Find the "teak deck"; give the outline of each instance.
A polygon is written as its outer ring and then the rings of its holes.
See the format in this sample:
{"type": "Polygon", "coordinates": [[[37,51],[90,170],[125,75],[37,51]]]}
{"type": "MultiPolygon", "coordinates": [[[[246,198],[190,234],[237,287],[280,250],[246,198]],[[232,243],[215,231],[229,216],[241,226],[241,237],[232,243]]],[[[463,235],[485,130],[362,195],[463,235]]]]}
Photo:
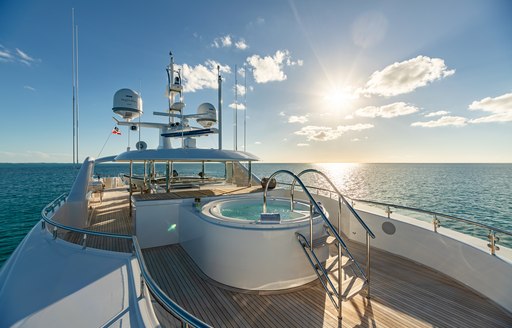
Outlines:
{"type": "MultiPolygon", "coordinates": [[[[512,316],[491,301],[441,273],[409,260],[372,248],[371,299],[367,300],[363,295],[358,295],[343,304],[343,327],[512,327],[512,316]]],[[[144,258],[153,278],[172,299],[189,312],[215,327],[338,327],[337,312],[317,280],[301,288],[282,293],[257,293],[235,290],[212,281],[203,274],[181,246],[171,245],[143,250],[144,258]]],[[[101,203],[93,204],[90,230],[132,234],[132,222],[128,214],[128,192],[108,192],[101,203]]],[[[119,251],[131,251],[129,242],[105,238],[88,237],[87,246],[119,251]]],[[[164,327],[179,327],[180,323],[154,302],[157,316],[164,327]]],[[[364,246],[349,242],[350,251],[364,264],[364,246]]],[[[68,239],[81,243],[81,237],[70,234],[68,239]]],[[[186,197],[196,197],[187,193],[186,197]]]]}

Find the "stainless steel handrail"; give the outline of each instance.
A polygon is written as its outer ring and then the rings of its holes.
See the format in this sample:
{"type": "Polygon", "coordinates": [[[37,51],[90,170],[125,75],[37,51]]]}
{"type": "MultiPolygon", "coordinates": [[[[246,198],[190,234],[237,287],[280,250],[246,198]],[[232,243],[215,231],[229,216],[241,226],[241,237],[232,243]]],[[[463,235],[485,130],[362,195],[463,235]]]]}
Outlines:
{"type": "MultiPolygon", "coordinates": [[[[298,178],[309,173],[317,174],[321,176],[329,183],[331,187],[336,193],[338,197],[338,228],[341,232],[341,205],[344,204],[345,206],[352,214],[366,231],[366,236],[365,240],[366,244],[366,272],[365,277],[367,281],[367,292],[366,297],[369,298],[371,293],[370,288],[371,264],[371,258],[370,237],[375,240],[375,235],[345,198],[330,179],[327,176],[327,175],[320,171],[315,169],[306,169],[297,174],[298,178]]],[[[295,184],[296,180],[293,180],[291,188],[291,206],[293,211],[293,200],[295,184]]],[[[338,255],[341,260],[341,251],[342,250],[338,249],[338,255]]],[[[338,278],[341,279],[341,270],[338,278]]],[[[341,281],[340,279],[339,284],[341,286],[341,281]]],[[[341,316],[341,311],[339,315],[341,316]]]]}
{"type": "MultiPolygon", "coordinates": [[[[316,210],[325,223],[332,232],[334,236],[346,252],[348,256],[352,259],[354,259],[353,255],[350,252],[346,244],[338,233],[335,228],[326,216],[323,211],[320,207],[304,184],[301,179],[292,172],[288,170],[278,170],[271,175],[268,180],[269,181],[276,176],[283,173],[291,176],[296,179],[299,184],[303,189],[303,190],[310,201],[310,204],[313,205],[316,210]]],[[[266,212],[267,195],[269,183],[267,183],[264,191],[263,198],[263,212],[266,212]]],[[[354,263],[360,272],[364,275],[364,271],[363,271],[355,260],[354,263]]],[[[311,215],[310,220],[310,234],[312,229],[311,227],[313,218],[311,215]]],[[[310,239],[310,243],[312,246],[312,233],[310,239]]]]}
{"type": "MultiPolygon", "coordinates": [[[[309,247],[310,251],[315,257],[313,247],[313,207],[314,207],[334,236],[338,243],[338,286],[339,290],[337,295],[338,301],[338,316],[339,322],[341,325],[342,311],[342,294],[341,290],[342,286],[342,269],[341,248],[342,246],[347,255],[352,261],[366,281],[368,286],[368,292],[367,297],[369,297],[369,276],[361,268],[349,250],[339,233],[332,224],[325,214],[323,209],[318,204],[300,178],[292,172],[287,170],[278,170],[271,175],[268,179],[269,183],[276,176],[280,174],[285,174],[289,175],[301,186],[303,191],[309,199],[310,205],[310,236],[309,247]]],[[[265,184],[265,190],[263,196],[263,213],[266,213],[267,205],[267,198],[268,188],[270,183],[265,184]]],[[[369,266],[367,266],[368,272],[369,274],[369,266]]],[[[329,278],[329,283],[331,283],[329,278]]]]}
{"type": "Polygon", "coordinates": [[[193,327],[201,328],[212,327],[205,323],[185,310],[169,298],[153,280],[147,269],[138,241],[137,237],[133,235],[133,243],[136,256],[139,262],[139,266],[141,270],[142,277],[152,294],[156,299],[168,312],[172,314],[187,325],[193,327]]]}
{"type": "MultiPolygon", "coordinates": [[[[361,225],[372,238],[375,239],[375,235],[349,203],[347,202],[345,198],[328,177],[322,172],[318,170],[314,169],[306,169],[297,174],[298,178],[307,173],[312,173],[317,174],[323,177],[331,186],[340,198],[345,205],[358,221],[361,225]]],[[[292,200],[293,202],[293,193],[295,185],[295,180],[293,180],[291,188],[292,200]]]]}
{"type": "Polygon", "coordinates": [[[442,217],[453,220],[458,221],[477,226],[490,230],[512,236],[512,232],[508,231],[492,226],[474,221],[445,214],[437,212],[426,210],[410,207],[399,205],[391,204],[380,202],[351,198],[352,201],[366,203],[376,205],[390,207],[400,209],[408,210],[440,217],[442,217]]]}
{"type": "MultiPolygon", "coordinates": [[[[84,234],[85,235],[91,235],[114,238],[125,239],[131,239],[135,255],[137,259],[141,273],[141,283],[145,282],[153,297],[172,315],[183,323],[185,327],[204,328],[212,327],[205,323],[185,310],[172,300],[160,289],[158,285],[151,276],[147,268],[136,236],[101,232],[67,226],[57,222],[48,217],[48,214],[53,211],[64,202],[67,194],[63,194],[46,206],[42,211],[42,216],[43,222],[52,226],[65,230],[84,234]]],[[[141,288],[141,295],[143,292],[143,288],[141,288]]],[[[41,228],[45,228],[44,223],[41,228]]],[[[56,235],[54,231],[54,236],[56,239],[56,235]]]]}
{"type": "MultiPolygon", "coordinates": [[[[426,214],[434,215],[442,217],[456,221],[459,221],[497,232],[512,236],[512,232],[505,230],[489,225],[470,220],[449,215],[437,212],[410,207],[375,201],[352,198],[349,196],[344,196],[347,198],[355,202],[359,202],[371,204],[393,208],[403,209],[426,214]]],[[[335,194],[335,192],[331,190],[319,187],[314,186],[306,185],[307,188],[335,194]]],[[[291,186],[293,183],[279,182],[280,184],[287,185],[291,186]]]]}

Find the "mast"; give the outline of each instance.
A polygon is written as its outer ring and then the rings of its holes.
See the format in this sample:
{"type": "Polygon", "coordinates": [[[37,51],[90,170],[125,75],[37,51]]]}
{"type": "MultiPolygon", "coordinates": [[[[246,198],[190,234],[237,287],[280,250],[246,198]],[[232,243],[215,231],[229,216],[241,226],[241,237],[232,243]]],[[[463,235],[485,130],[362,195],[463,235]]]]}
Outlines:
{"type": "Polygon", "coordinates": [[[76,157],[77,165],[79,162],[79,93],[78,72],[78,26],[76,26],[76,31],[75,29],[76,36],[75,40],[76,44],[76,49],[75,53],[76,57],[75,64],[75,68],[76,88],[75,90],[76,94],[76,157]]]}
{"type": "Polygon", "coordinates": [[[75,82],[75,33],[74,12],[74,8],[72,8],[72,140],[73,146],[72,144],[73,152],[73,164],[76,164],[75,153],[76,155],[75,144],[75,117],[76,113],[75,94],[75,87],[76,89],[75,82]]]}
{"type": "MultiPolygon", "coordinates": [[[[174,63],[172,51],[168,53],[170,57],[170,62],[166,69],[167,73],[168,81],[168,104],[169,114],[171,111],[171,107],[173,102],[174,96],[172,93],[171,86],[174,80],[174,63]]],[[[174,117],[169,116],[169,123],[174,123],[174,117]]]]}

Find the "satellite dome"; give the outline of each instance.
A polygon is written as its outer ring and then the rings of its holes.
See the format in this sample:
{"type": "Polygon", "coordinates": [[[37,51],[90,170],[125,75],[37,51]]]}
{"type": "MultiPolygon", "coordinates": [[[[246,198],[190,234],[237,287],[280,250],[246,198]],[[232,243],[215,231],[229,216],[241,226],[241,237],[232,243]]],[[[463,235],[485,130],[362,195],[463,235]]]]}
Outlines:
{"type": "Polygon", "coordinates": [[[120,116],[127,121],[130,121],[135,118],[139,117],[143,113],[142,104],[142,100],[140,96],[136,91],[129,89],[120,89],[114,94],[113,103],[113,107],[112,109],[114,113],[120,116]]]}
{"type": "Polygon", "coordinates": [[[202,116],[196,119],[197,123],[204,127],[205,128],[209,128],[214,125],[217,121],[217,112],[215,108],[212,104],[208,103],[203,103],[198,107],[197,112],[197,114],[202,116]]]}

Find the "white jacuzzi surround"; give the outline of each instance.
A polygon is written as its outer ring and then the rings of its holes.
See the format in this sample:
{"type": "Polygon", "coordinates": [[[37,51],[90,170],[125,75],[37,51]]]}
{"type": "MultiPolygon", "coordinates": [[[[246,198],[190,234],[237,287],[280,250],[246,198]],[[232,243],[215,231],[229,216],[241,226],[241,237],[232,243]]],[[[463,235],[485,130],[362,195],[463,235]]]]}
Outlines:
{"type": "MultiPolygon", "coordinates": [[[[227,199],[217,199],[204,205],[200,211],[194,207],[192,203],[181,207],[180,220],[180,243],[195,262],[206,275],[218,282],[233,287],[250,290],[280,290],[299,286],[314,280],[316,276],[303,252],[295,234],[297,232],[309,237],[309,214],[305,214],[300,218],[282,222],[278,224],[266,224],[250,221],[233,219],[212,214],[211,209],[225,202],[240,201],[245,202],[249,201],[262,203],[261,193],[253,196],[237,197],[232,196],[227,199]]],[[[316,238],[323,233],[323,220],[318,215],[313,218],[313,234],[316,238]]],[[[318,249],[317,256],[324,261],[328,255],[328,248],[318,249]]]]}

